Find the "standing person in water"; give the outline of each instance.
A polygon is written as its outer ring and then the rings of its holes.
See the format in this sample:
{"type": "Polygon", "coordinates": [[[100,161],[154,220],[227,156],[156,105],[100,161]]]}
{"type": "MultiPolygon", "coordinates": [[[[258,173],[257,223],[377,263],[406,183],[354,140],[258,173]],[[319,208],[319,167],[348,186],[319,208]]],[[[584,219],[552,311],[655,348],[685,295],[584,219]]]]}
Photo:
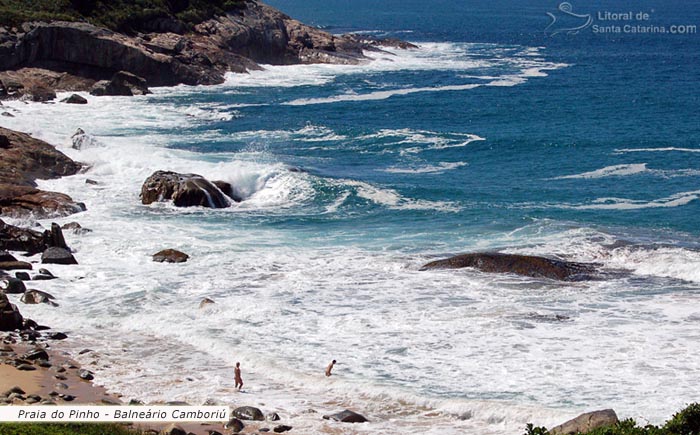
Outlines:
{"type": "Polygon", "coordinates": [[[332,373],[331,372],[333,368],[336,363],[336,360],[333,360],[327,367],[325,371],[325,375],[326,377],[330,377],[332,373]]]}
{"type": "Polygon", "coordinates": [[[235,383],[235,387],[239,390],[243,387],[243,383],[241,375],[240,362],[237,362],[234,371],[235,383]]]}

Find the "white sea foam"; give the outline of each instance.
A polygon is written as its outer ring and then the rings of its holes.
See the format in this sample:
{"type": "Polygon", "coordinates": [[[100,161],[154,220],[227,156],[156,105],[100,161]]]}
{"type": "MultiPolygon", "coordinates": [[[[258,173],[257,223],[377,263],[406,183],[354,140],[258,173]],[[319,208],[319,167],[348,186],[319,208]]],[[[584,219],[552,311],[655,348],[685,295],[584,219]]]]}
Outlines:
{"type": "Polygon", "coordinates": [[[641,163],[639,164],[626,164],[609,166],[594,171],[586,172],[579,174],[556,177],[553,179],[593,179],[609,177],[616,177],[632,175],[643,173],[648,171],[646,163],[641,163]]]}
{"type": "Polygon", "coordinates": [[[700,198],[700,190],[694,191],[683,192],[666,197],[650,201],[621,198],[599,198],[595,200],[590,204],[571,206],[571,208],[582,209],[617,210],[634,210],[652,208],[669,208],[683,206],[700,198]]]}
{"type": "Polygon", "coordinates": [[[628,148],[616,149],[615,152],[620,153],[628,153],[651,152],[677,152],[696,153],[700,153],[700,149],[696,148],[669,147],[659,147],[657,148],[628,148]]]}
{"type": "Polygon", "coordinates": [[[465,162],[441,162],[436,165],[427,165],[407,168],[395,167],[390,167],[384,170],[385,172],[394,173],[417,174],[434,173],[438,174],[442,173],[462,167],[469,164],[465,162]]]}

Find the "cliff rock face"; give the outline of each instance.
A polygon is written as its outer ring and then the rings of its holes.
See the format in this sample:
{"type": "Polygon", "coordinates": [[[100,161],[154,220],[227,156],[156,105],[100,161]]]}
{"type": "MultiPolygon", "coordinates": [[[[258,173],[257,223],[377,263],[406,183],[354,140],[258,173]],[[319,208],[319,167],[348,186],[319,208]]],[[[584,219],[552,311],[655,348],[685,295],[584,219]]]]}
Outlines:
{"type": "Polygon", "coordinates": [[[89,90],[95,82],[109,79],[122,70],[147,80],[147,86],[197,85],[217,84],[223,82],[225,73],[260,69],[259,63],[274,64],[325,63],[355,64],[366,60],[362,50],[377,50],[377,41],[363,41],[353,36],[336,36],[302,23],[269,6],[249,0],[244,8],[200,23],[187,33],[172,33],[167,26],[157,32],[130,36],[81,22],[25,23],[14,32],[0,27],[0,99],[36,95],[29,91],[37,86],[58,90],[89,90]]]}

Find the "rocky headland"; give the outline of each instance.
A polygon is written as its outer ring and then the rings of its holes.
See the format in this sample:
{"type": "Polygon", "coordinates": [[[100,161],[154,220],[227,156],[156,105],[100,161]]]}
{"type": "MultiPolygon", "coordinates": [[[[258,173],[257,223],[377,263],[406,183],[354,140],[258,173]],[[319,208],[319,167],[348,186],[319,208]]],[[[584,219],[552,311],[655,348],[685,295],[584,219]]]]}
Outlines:
{"type": "Polygon", "coordinates": [[[226,72],[242,73],[262,68],[260,64],[284,65],[317,63],[356,64],[367,61],[364,51],[379,50],[383,44],[408,48],[410,44],[396,40],[376,41],[353,35],[337,36],[300,22],[265,4],[251,0],[237,3],[235,8],[199,22],[186,23],[173,16],[144,19],[126,30],[109,28],[91,23],[88,18],[78,21],[25,22],[21,24],[0,26],[0,99],[22,98],[34,101],[54,100],[56,91],[89,91],[96,95],[126,95],[147,93],[147,86],[208,85],[223,83],[226,72]],[[139,86],[132,86],[133,82],[140,80],[139,86]]]}

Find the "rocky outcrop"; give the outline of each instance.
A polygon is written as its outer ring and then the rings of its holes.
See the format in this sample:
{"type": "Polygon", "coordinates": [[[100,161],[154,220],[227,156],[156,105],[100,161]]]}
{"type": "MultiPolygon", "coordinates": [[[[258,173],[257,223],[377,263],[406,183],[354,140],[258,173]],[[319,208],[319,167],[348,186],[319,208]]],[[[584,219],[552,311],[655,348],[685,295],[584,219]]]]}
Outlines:
{"type": "Polygon", "coordinates": [[[161,251],[160,251],[152,256],[154,262],[181,263],[185,262],[189,259],[189,255],[177,250],[171,249],[166,249],[161,251]]]}
{"type": "Polygon", "coordinates": [[[490,273],[509,273],[538,278],[546,278],[564,281],[573,281],[590,279],[596,271],[596,265],[592,264],[579,263],[556,260],[543,257],[497,253],[470,253],[456,256],[441,260],[431,262],[423,266],[420,270],[471,268],[490,273]]]}
{"type": "Polygon", "coordinates": [[[67,195],[60,193],[43,191],[36,188],[35,179],[51,179],[74,174],[80,170],[81,166],[45,142],[35,139],[28,135],[0,127],[0,176],[0,215],[16,217],[22,217],[32,215],[37,218],[44,218],[56,216],[64,216],[85,210],[85,205],[75,202],[67,195]]]}
{"type": "Polygon", "coordinates": [[[44,234],[30,229],[25,229],[7,224],[0,219],[0,249],[12,251],[21,251],[33,254],[41,252],[46,248],[46,244],[44,234]]]}
{"type": "Polygon", "coordinates": [[[73,256],[68,249],[63,248],[59,247],[48,247],[42,254],[41,258],[42,264],[50,264],[71,265],[78,264],[77,260],[73,256]]]}
{"type": "Polygon", "coordinates": [[[214,208],[224,208],[230,206],[230,202],[227,198],[214,184],[197,174],[181,174],[169,171],[156,171],[143,184],[140,197],[143,204],[149,204],[156,202],[172,200],[173,204],[179,207],[200,206],[214,208]]]}
{"type": "Polygon", "coordinates": [[[585,434],[596,429],[601,427],[612,426],[619,422],[618,418],[614,410],[610,409],[585,413],[573,419],[553,428],[549,432],[553,435],[562,435],[585,434]]]}
{"type": "Polygon", "coordinates": [[[328,420],[328,419],[337,421],[341,422],[352,423],[358,423],[367,422],[368,420],[363,416],[350,410],[344,410],[344,411],[329,415],[324,415],[323,418],[328,420]]]}
{"type": "MultiPolygon", "coordinates": [[[[381,43],[351,35],[337,36],[304,24],[267,5],[251,0],[243,7],[229,13],[200,23],[188,32],[182,23],[172,20],[148,27],[150,32],[130,36],[81,22],[24,23],[20,28],[0,33],[0,79],[4,84],[0,98],[18,98],[27,95],[37,95],[29,90],[42,86],[48,90],[88,91],[97,81],[108,80],[116,73],[123,71],[145,79],[149,86],[217,84],[223,82],[226,72],[243,72],[261,68],[257,63],[272,64],[325,63],[344,64],[355,64],[366,61],[364,50],[377,50],[381,43]],[[15,74],[5,74],[1,71],[20,71],[15,74]]],[[[402,46],[394,40],[387,45],[402,46]]],[[[105,89],[102,83],[97,89],[105,89]]]]}
{"type": "Polygon", "coordinates": [[[0,331],[12,331],[16,329],[22,329],[23,325],[23,317],[15,305],[10,303],[7,297],[4,293],[0,292],[0,331]]]}
{"type": "Polygon", "coordinates": [[[90,95],[101,96],[123,96],[144,95],[152,93],[148,89],[145,79],[125,71],[119,71],[109,80],[105,80],[97,82],[90,91],[90,95]]]}

